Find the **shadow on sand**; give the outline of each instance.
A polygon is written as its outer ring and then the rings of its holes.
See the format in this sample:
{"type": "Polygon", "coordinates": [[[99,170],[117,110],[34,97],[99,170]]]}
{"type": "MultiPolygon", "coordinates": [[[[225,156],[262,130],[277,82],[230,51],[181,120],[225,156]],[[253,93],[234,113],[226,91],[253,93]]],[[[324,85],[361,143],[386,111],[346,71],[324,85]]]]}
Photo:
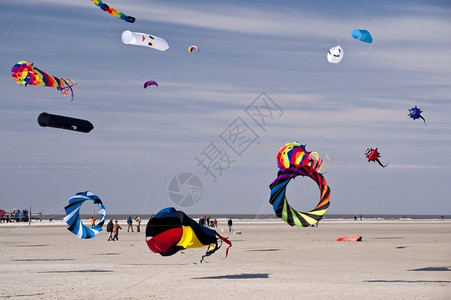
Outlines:
{"type": "Polygon", "coordinates": [[[218,276],[196,277],[192,278],[193,279],[258,279],[269,278],[269,274],[267,273],[254,273],[246,274],[248,273],[243,273],[241,274],[226,275],[218,276]]]}
{"type": "Polygon", "coordinates": [[[41,262],[58,261],[72,261],[76,259],[14,259],[10,261],[14,261],[31,262],[41,262]]]}
{"type": "Polygon", "coordinates": [[[451,271],[451,268],[449,267],[426,267],[424,268],[412,269],[408,271],[451,271]]]}
{"type": "Polygon", "coordinates": [[[271,249],[248,249],[244,251],[247,251],[263,252],[268,252],[279,251],[282,249],[269,248],[271,249]]]}
{"type": "Polygon", "coordinates": [[[0,296],[0,298],[10,298],[23,297],[27,297],[40,296],[45,294],[43,293],[37,293],[35,294],[18,294],[12,295],[0,296]]]}
{"type": "Polygon", "coordinates": [[[111,270],[101,270],[94,269],[90,270],[60,270],[50,271],[46,271],[36,272],[39,273],[101,273],[114,272],[111,270]]]}
{"type": "Polygon", "coordinates": [[[443,280],[367,280],[363,282],[378,283],[450,283],[451,281],[443,280]]]}

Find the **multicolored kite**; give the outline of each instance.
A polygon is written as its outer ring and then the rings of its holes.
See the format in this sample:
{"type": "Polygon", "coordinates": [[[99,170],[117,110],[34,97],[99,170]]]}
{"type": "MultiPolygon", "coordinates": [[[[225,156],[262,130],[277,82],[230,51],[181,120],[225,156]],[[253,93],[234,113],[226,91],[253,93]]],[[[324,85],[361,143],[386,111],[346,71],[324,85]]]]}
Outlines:
{"type": "Polygon", "coordinates": [[[199,50],[197,46],[193,45],[189,47],[188,50],[189,52],[193,52],[195,49],[198,53],[199,50]]]}
{"type": "Polygon", "coordinates": [[[313,225],[323,218],[321,217],[323,216],[330,204],[330,190],[324,177],[311,166],[304,165],[299,167],[289,167],[278,172],[278,176],[269,186],[271,190],[270,197],[270,201],[277,216],[292,226],[307,227],[313,225]],[[290,180],[300,175],[301,176],[307,176],[314,180],[317,183],[320,190],[320,200],[317,206],[313,210],[306,212],[295,211],[289,204],[286,197],[286,189],[290,180]]]}
{"type": "Polygon", "coordinates": [[[96,235],[101,231],[105,220],[105,208],[102,202],[98,196],[88,191],[83,192],[79,192],[74,196],[69,199],[69,205],[65,206],[66,215],[63,220],[69,225],[68,230],[74,233],[78,238],[87,239],[93,238],[96,235]],[[82,223],[80,217],[80,208],[83,203],[88,200],[92,201],[100,207],[99,214],[101,214],[101,218],[99,223],[93,228],[89,228],[82,223]]]}
{"type": "Polygon", "coordinates": [[[27,61],[20,61],[14,65],[11,70],[12,76],[15,82],[21,85],[26,85],[46,86],[50,87],[55,88],[65,95],[71,94],[71,102],[73,99],[74,93],[73,88],[77,84],[66,78],[59,78],[46,73],[35,67],[27,61]]]}
{"type": "Polygon", "coordinates": [[[279,149],[278,153],[276,157],[278,166],[282,170],[291,167],[295,167],[308,166],[312,167],[315,171],[319,172],[327,161],[323,161],[319,156],[317,152],[309,152],[305,149],[306,145],[302,145],[297,142],[288,143],[279,149]]]}
{"type": "Polygon", "coordinates": [[[426,125],[425,119],[421,116],[422,110],[416,106],[410,109],[409,108],[409,112],[408,116],[414,120],[420,118],[424,121],[425,127],[426,125]]]}
{"type": "Polygon", "coordinates": [[[381,166],[384,168],[389,164],[384,165],[380,162],[379,157],[381,157],[379,151],[378,153],[378,148],[372,149],[374,148],[368,148],[365,153],[366,157],[368,160],[368,162],[372,161],[374,162],[378,162],[380,166],[381,166]]]}
{"type": "Polygon", "coordinates": [[[336,240],[338,241],[349,241],[358,242],[362,241],[362,236],[348,236],[344,237],[341,237],[336,240]]]}
{"type": "Polygon", "coordinates": [[[127,22],[133,23],[135,22],[135,18],[130,16],[127,16],[121,12],[119,12],[115,9],[114,8],[110,8],[107,4],[104,3],[100,0],[91,0],[91,2],[93,2],[99,7],[103,10],[114,16],[119,18],[122,19],[127,22]]]}
{"type": "Polygon", "coordinates": [[[206,254],[202,256],[201,263],[205,257],[211,255],[221,247],[223,241],[229,245],[226,251],[226,258],[229,249],[232,245],[230,241],[213,230],[203,226],[196,222],[181,211],[177,211],[174,207],[169,207],[163,209],[148,221],[146,228],[146,241],[149,248],[152,252],[157,253],[163,256],[169,256],[174,254],[181,250],[191,248],[196,248],[208,246],[206,254]]]}

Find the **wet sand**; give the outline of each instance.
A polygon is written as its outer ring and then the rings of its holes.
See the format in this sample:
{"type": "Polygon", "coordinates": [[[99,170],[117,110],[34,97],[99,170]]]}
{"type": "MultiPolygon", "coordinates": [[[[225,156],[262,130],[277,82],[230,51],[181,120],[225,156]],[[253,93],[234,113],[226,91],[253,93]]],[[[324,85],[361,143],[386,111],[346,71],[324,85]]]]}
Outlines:
{"type": "MultiPolygon", "coordinates": [[[[140,233],[128,231],[124,219],[118,242],[107,241],[106,225],[100,234],[91,240],[80,240],[67,230],[64,222],[21,224],[0,224],[1,255],[0,260],[0,299],[203,299],[207,298],[236,299],[451,299],[451,220],[372,220],[360,221],[346,220],[322,220],[319,227],[293,228],[279,220],[254,221],[250,220],[235,220],[233,228],[242,234],[229,234],[233,244],[228,258],[224,260],[225,246],[206,259],[208,263],[199,262],[206,248],[189,249],[169,257],[164,257],[150,252],[145,242],[145,221],[140,233]],[[337,237],[359,235],[364,239],[360,242],[336,242],[337,237]]],[[[226,226],[220,226],[217,231],[228,236],[226,226]]]]}

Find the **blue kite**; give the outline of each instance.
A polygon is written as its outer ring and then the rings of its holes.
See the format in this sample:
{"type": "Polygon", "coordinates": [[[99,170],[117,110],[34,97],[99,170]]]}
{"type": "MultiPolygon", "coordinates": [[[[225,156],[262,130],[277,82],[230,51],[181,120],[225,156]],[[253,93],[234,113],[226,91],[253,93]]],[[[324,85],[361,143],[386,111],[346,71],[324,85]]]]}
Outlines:
{"type": "Polygon", "coordinates": [[[351,34],[354,39],[358,39],[363,42],[370,43],[372,43],[373,39],[371,35],[367,30],[361,29],[356,29],[352,31],[352,34],[351,34]]]}
{"type": "Polygon", "coordinates": [[[69,198],[69,204],[65,208],[66,215],[63,220],[69,225],[68,230],[75,234],[79,238],[84,239],[88,239],[92,238],[98,234],[102,229],[105,219],[105,207],[102,202],[100,198],[96,195],[88,191],[83,192],[79,192],[73,197],[69,198]],[[80,215],[80,208],[83,203],[88,200],[92,201],[100,207],[99,214],[101,214],[101,218],[98,224],[91,228],[88,227],[81,222],[80,215]]]}
{"type": "Polygon", "coordinates": [[[409,108],[409,112],[408,116],[414,120],[420,118],[424,121],[425,127],[426,125],[425,119],[421,116],[422,110],[416,106],[410,109],[409,108]]]}

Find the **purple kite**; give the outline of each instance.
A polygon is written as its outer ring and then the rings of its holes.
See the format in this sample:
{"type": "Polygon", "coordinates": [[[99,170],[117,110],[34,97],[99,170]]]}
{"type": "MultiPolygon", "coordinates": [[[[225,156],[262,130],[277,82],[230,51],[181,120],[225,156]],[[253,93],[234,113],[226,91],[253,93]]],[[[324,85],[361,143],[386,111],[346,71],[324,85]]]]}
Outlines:
{"type": "Polygon", "coordinates": [[[144,84],[144,88],[147,88],[149,86],[154,85],[158,87],[158,83],[156,81],[150,80],[151,81],[146,81],[144,84]]]}

